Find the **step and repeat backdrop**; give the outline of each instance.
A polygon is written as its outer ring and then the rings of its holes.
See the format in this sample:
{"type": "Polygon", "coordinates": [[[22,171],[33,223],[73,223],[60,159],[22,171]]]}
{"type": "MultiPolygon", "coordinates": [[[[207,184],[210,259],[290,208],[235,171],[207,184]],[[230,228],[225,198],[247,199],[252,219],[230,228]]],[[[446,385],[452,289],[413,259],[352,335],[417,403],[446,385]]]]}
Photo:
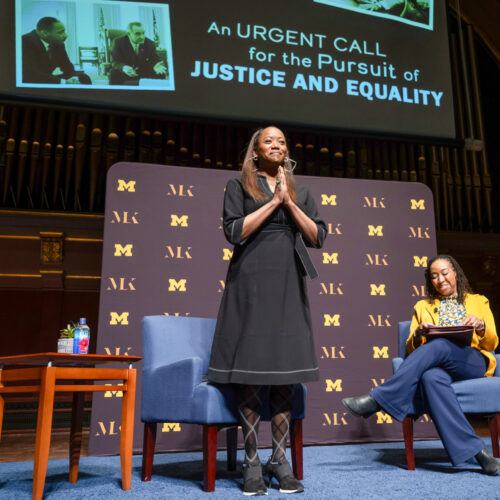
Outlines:
{"type": "MultiPolygon", "coordinates": [[[[432,192],[424,184],[312,177],[297,177],[297,182],[306,186],[315,198],[320,213],[327,225],[329,234],[322,249],[309,249],[320,278],[307,281],[320,374],[320,382],[308,384],[307,414],[304,430],[304,444],[402,440],[401,424],[382,411],[368,420],[355,418],[346,412],[341,402],[342,397],[363,394],[392,375],[391,359],[397,356],[397,323],[411,318],[414,303],[424,297],[424,270],[428,259],[436,253],[432,192]]],[[[146,315],[175,315],[216,318],[233,249],[224,237],[221,224],[224,189],[228,179],[237,176],[237,172],[120,162],[108,172],[97,353],[142,355],[141,318],[146,315]]],[[[89,454],[113,454],[119,451],[121,392],[94,393],[89,454]]],[[[201,449],[201,427],[176,423],[159,424],[157,451],[201,449]]],[[[138,377],[134,449],[142,448],[141,397],[141,365],[137,365],[138,377]]],[[[436,436],[432,423],[425,414],[415,428],[416,437],[436,436]]],[[[263,423],[260,444],[270,444],[269,424],[263,423]]]]}

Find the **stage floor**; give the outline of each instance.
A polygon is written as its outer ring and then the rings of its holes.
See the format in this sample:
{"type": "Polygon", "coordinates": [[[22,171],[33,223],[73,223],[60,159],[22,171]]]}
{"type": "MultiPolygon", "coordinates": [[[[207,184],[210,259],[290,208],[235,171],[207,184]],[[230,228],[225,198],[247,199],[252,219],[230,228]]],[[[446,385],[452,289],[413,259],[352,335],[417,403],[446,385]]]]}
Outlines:
{"type": "MultiPolygon", "coordinates": [[[[500,476],[490,477],[481,473],[478,465],[472,462],[453,468],[439,440],[415,442],[416,471],[406,471],[404,447],[402,442],[304,447],[304,480],[305,492],[297,498],[324,499],[349,499],[358,498],[381,499],[486,499],[499,498],[500,476]]],[[[49,500],[86,499],[145,499],[170,498],[209,499],[242,498],[240,472],[226,472],[225,453],[220,451],[217,456],[217,477],[215,493],[204,493],[201,488],[203,475],[201,452],[186,453],[168,453],[155,455],[152,482],[143,483],[140,478],[142,457],[137,455],[133,457],[132,486],[130,491],[121,491],[119,457],[81,457],[79,481],[75,485],[68,482],[68,458],[49,460],[44,499],[49,500]]],[[[29,461],[0,463],[0,498],[21,500],[31,498],[33,462],[29,461]]],[[[282,494],[274,487],[268,494],[275,498],[291,498],[282,494]]],[[[259,450],[262,462],[267,460],[271,450],[259,450]]],[[[491,451],[490,441],[485,438],[485,446],[491,451]]],[[[238,453],[239,463],[244,458],[241,449],[238,453]]]]}

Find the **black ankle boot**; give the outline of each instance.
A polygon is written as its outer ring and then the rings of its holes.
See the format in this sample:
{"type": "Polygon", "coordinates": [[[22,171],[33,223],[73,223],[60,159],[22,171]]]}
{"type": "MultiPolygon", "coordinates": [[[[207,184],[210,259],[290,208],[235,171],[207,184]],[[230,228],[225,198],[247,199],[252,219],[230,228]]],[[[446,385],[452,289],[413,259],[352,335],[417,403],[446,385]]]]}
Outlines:
{"type": "Polygon", "coordinates": [[[380,406],[377,402],[371,395],[367,394],[362,396],[356,397],[346,398],[342,400],[343,405],[352,413],[356,416],[367,418],[382,408],[380,406]]]}
{"type": "Polygon", "coordinates": [[[477,461],[480,465],[485,473],[489,475],[498,475],[500,472],[500,463],[493,457],[489,455],[485,448],[483,450],[476,454],[475,457],[477,461]]]}
{"type": "Polygon", "coordinates": [[[268,495],[267,488],[263,479],[262,472],[262,465],[258,457],[252,462],[245,461],[242,466],[242,473],[244,481],[243,490],[243,494],[246,496],[253,496],[268,495]]]}
{"type": "Polygon", "coordinates": [[[270,458],[265,467],[265,469],[269,477],[269,486],[271,487],[272,478],[275,477],[279,483],[279,491],[286,494],[299,493],[304,491],[304,487],[301,482],[296,479],[291,468],[289,463],[284,455],[278,462],[272,462],[270,458]]]}

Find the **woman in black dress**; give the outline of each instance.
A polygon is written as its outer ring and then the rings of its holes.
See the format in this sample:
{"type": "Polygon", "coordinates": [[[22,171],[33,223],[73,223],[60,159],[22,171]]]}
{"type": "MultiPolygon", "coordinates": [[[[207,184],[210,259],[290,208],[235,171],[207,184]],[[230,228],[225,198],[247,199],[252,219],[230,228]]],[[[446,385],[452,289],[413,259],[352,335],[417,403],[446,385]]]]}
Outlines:
{"type": "Polygon", "coordinates": [[[293,384],[318,380],[318,368],[314,350],[310,313],[305,282],[305,274],[315,278],[316,272],[304,245],[320,248],[327,234],[326,226],[319,216],[313,199],[306,188],[295,185],[285,137],[282,131],[272,126],[259,130],[252,136],[243,165],[241,179],[231,179],[226,186],[224,202],[223,225],[226,238],[235,245],[226,280],[226,284],[218,316],[207,379],[213,382],[238,384],[240,399],[239,412],[245,440],[245,460],[243,465],[244,495],[267,494],[257,450],[257,435],[261,412],[260,393],[261,386],[269,386],[272,421],[273,451],[266,468],[268,475],[279,479],[280,491],[291,493],[303,491],[303,485],[294,477],[285,455],[286,439],[289,431],[293,384]]]}

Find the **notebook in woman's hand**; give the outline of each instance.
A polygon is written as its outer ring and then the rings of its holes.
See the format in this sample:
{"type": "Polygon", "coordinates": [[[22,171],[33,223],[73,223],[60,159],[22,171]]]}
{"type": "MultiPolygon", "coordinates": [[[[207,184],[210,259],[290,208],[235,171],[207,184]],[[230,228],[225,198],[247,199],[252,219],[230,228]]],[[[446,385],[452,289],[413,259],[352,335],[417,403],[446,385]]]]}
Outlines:
{"type": "Polygon", "coordinates": [[[472,326],[458,325],[460,326],[448,326],[444,327],[436,326],[430,326],[423,334],[428,341],[438,338],[445,338],[461,346],[470,346],[474,329],[472,326]]]}

